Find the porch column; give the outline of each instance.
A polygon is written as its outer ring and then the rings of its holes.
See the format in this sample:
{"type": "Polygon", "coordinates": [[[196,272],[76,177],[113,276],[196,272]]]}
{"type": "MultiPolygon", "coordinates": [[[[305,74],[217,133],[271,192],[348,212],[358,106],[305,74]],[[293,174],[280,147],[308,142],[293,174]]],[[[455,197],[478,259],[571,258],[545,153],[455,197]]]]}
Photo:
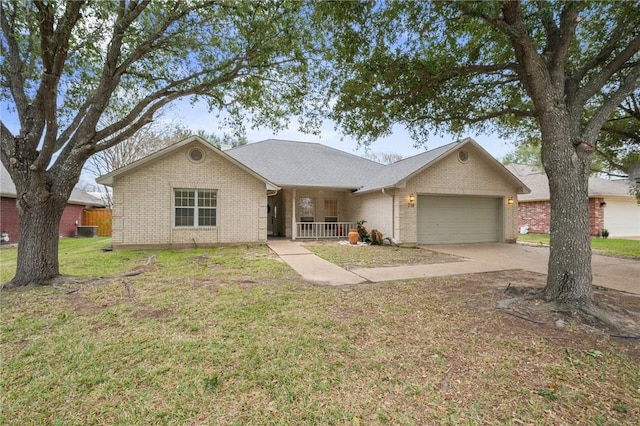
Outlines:
{"type": "Polygon", "coordinates": [[[297,227],[296,226],[296,190],[294,187],[292,190],[292,240],[296,240],[297,227]]]}

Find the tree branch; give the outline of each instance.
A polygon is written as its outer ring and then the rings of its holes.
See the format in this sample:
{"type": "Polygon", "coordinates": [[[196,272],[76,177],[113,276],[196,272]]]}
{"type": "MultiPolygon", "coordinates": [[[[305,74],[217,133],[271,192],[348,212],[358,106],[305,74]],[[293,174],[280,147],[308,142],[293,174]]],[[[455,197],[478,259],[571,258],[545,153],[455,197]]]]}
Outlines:
{"type": "Polygon", "coordinates": [[[515,70],[517,65],[514,63],[505,63],[501,64],[479,65],[467,65],[448,69],[434,75],[422,84],[406,92],[394,94],[390,94],[382,96],[382,99],[394,99],[407,98],[426,91],[438,85],[442,82],[458,76],[476,73],[479,74],[487,74],[507,70],[515,70]]]}
{"type": "Polygon", "coordinates": [[[125,116],[120,120],[95,133],[94,140],[95,142],[99,142],[113,134],[114,134],[125,128],[141,114],[151,105],[156,101],[158,101],[165,97],[173,96],[177,93],[182,93],[187,91],[174,90],[177,88],[206,74],[208,71],[201,71],[176,81],[149,95],[142,100],[125,116]]]}
{"type": "Polygon", "coordinates": [[[610,37],[608,42],[594,58],[589,61],[582,67],[577,70],[573,75],[569,77],[577,87],[580,81],[591,71],[597,67],[604,64],[609,57],[619,45],[620,41],[623,37],[624,34],[616,28],[613,35],[610,37]]]}
{"type": "Polygon", "coordinates": [[[112,133],[113,137],[111,139],[107,139],[95,145],[94,152],[99,152],[110,148],[131,137],[143,127],[153,121],[153,117],[156,112],[171,102],[181,97],[197,93],[197,89],[193,88],[193,93],[180,94],[176,93],[163,98],[145,110],[143,114],[139,116],[135,122],[129,124],[127,128],[115,134],[112,133]]]}
{"type": "Polygon", "coordinates": [[[150,2],[150,0],[142,0],[140,3],[133,1],[129,3],[128,9],[125,1],[121,1],[118,10],[117,16],[113,26],[112,36],[108,46],[105,60],[98,86],[96,90],[90,99],[86,114],[77,129],[82,133],[91,136],[104,110],[109,103],[114,90],[118,86],[122,72],[118,72],[118,63],[122,50],[122,43],[127,30],[135,20],[144,10],[150,2]]]}
{"type": "Polygon", "coordinates": [[[14,142],[15,138],[11,131],[5,126],[4,121],[0,120],[0,147],[1,145],[0,154],[0,160],[6,167],[9,171],[10,158],[13,153],[8,150],[9,146],[14,146],[14,142]]]}
{"type": "Polygon", "coordinates": [[[634,118],[640,121],[640,105],[637,98],[640,98],[640,93],[638,94],[633,93],[630,97],[626,99],[627,103],[626,106],[624,102],[618,107],[623,111],[628,114],[628,117],[623,118],[634,118]]]}
{"type": "MultiPolygon", "coordinates": [[[[612,169],[620,170],[626,172],[624,165],[618,163],[612,158],[603,151],[599,149],[596,148],[596,152],[607,162],[612,169]]],[[[628,177],[626,176],[617,176],[620,177],[628,177]]],[[[608,172],[604,172],[608,174],[610,173],[608,172]]]]}
{"type": "MultiPolygon", "coordinates": [[[[588,100],[602,89],[606,83],[610,80],[612,76],[627,66],[627,62],[636,54],[640,51],[640,34],[633,39],[629,43],[626,48],[619,53],[604,67],[597,73],[581,88],[576,92],[577,105],[585,105],[588,100]]],[[[639,68],[639,64],[634,64],[633,68],[639,68]]],[[[598,65],[595,63],[594,68],[598,65]]]]}
{"type": "Polygon", "coordinates": [[[501,4],[502,11],[504,18],[504,23],[507,27],[504,31],[508,34],[519,64],[517,71],[523,86],[531,98],[536,109],[549,110],[554,103],[560,102],[564,90],[558,90],[548,67],[545,58],[538,53],[538,48],[527,31],[520,2],[516,1],[508,1],[501,4]],[[549,87],[556,90],[549,91],[549,87]]]}
{"type": "Polygon", "coordinates": [[[41,14],[41,35],[43,70],[41,81],[34,102],[36,110],[43,113],[43,123],[45,131],[42,147],[35,161],[30,167],[44,170],[48,165],[55,150],[58,133],[57,102],[59,81],[67,58],[71,33],[80,16],[80,10],[85,2],[79,1],[69,2],[64,14],[60,19],[54,30],[54,13],[49,5],[39,1],[34,3],[41,14]]]}
{"type": "Polygon", "coordinates": [[[470,117],[464,114],[456,115],[452,115],[445,117],[440,117],[427,114],[414,118],[409,122],[413,123],[424,120],[428,120],[436,122],[460,121],[469,124],[473,124],[507,115],[512,115],[518,117],[535,117],[536,115],[534,111],[526,110],[521,110],[510,108],[506,108],[504,109],[474,117],[470,117]]]}
{"type": "Polygon", "coordinates": [[[7,18],[3,2],[0,2],[0,26],[8,46],[8,52],[4,52],[5,58],[8,61],[10,70],[8,78],[9,87],[16,106],[16,108],[20,122],[22,123],[26,122],[29,100],[25,92],[24,85],[24,79],[22,64],[20,57],[20,50],[14,35],[13,30],[7,18]]]}
{"type": "Polygon", "coordinates": [[[551,77],[555,83],[564,85],[565,81],[565,64],[571,43],[574,37],[576,28],[579,22],[578,15],[578,10],[577,3],[573,2],[566,2],[562,10],[560,20],[560,29],[554,34],[553,41],[553,49],[550,64],[549,63],[551,77]]]}
{"type": "Polygon", "coordinates": [[[540,11],[541,19],[547,35],[547,47],[545,48],[545,52],[550,52],[554,50],[552,46],[549,43],[550,40],[554,40],[558,38],[559,30],[553,19],[552,14],[548,13],[543,13],[548,3],[546,0],[537,0],[538,10],[540,11]]]}
{"type": "Polygon", "coordinates": [[[582,135],[582,139],[586,141],[595,141],[597,135],[607,119],[624,100],[627,97],[640,87],[640,65],[636,65],[635,67],[625,79],[617,90],[609,95],[603,102],[600,108],[591,118],[587,124],[583,129],[582,135]]]}
{"type": "Polygon", "coordinates": [[[63,148],[69,141],[72,136],[76,131],[82,122],[85,116],[86,112],[90,106],[90,101],[88,98],[79,108],[72,121],[64,130],[59,136],[55,146],[54,152],[59,150],[63,148]]]}
{"type": "Polygon", "coordinates": [[[604,125],[601,130],[610,133],[615,134],[635,141],[636,143],[640,144],[640,134],[637,133],[632,131],[627,131],[613,127],[608,126],[604,125]]]}

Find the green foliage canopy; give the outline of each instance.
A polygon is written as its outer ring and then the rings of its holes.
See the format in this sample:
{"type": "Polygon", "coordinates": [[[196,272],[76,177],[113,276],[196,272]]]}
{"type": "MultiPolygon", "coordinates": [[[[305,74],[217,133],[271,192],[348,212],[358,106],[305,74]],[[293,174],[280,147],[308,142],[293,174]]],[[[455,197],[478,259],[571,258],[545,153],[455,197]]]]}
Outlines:
{"type": "Polygon", "coordinates": [[[15,135],[2,123],[2,161],[15,167],[25,161],[38,169],[45,169],[59,151],[54,170],[68,162],[82,162],[90,155],[121,142],[153,119],[155,113],[178,98],[206,99],[212,110],[226,110],[231,125],[241,126],[250,117],[256,124],[277,128],[285,125],[289,117],[300,112],[300,99],[307,89],[304,37],[299,36],[302,4],[288,1],[242,2],[222,0],[95,2],[71,1],[30,2],[7,0],[1,6],[2,47],[5,57],[0,66],[0,98],[8,103],[20,121],[20,133],[15,135]],[[103,114],[117,115],[120,119],[105,126],[99,125],[103,114]]]}
{"type": "Polygon", "coordinates": [[[519,40],[528,35],[532,52],[542,54],[559,81],[563,83],[570,112],[583,120],[582,131],[584,139],[593,139],[604,119],[639,83],[640,2],[523,2],[509,7],[522,18],[523,29],[507,24],[502,2],[435,2],[389,1],[372,2],[326,3],[320,9],[327,29],[324,43],[332,53],[331,61],[335,68],[330,90],[336,101],[332,116],[346,132],[367,143],[388,134],[394,124],[401,123],[420,141],[426,141],[430,134],[446,132],[457,134],[468,130],[497,132],[503,137],[514,140],[532,132],[539,134],[538,118],[540,104],[535,102],[523,65],[516,57],[519,40]]]}

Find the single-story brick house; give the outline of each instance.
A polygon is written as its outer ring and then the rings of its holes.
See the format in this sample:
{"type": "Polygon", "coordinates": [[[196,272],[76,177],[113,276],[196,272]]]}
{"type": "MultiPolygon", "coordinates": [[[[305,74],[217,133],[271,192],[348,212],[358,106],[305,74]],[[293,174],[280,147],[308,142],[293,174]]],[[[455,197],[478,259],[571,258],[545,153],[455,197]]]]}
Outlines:
{"type": "MultiPolygon", "coordinates": [[[[19,219],[16,204],[16,188],[6,168],[0,162],[0,231],[8,237],[9,241],[2,241],[2,243],[19,243],[19,219]]],[[[78,188],[74,188],[72,192],[66,208],[63,213],[59,229],[60,236],[65,237],[75,237],[77,233],[77,226],[82,225],[83,211],[88,208],[92,208],[96,207],[101,208],[105,206],[104,201],[78,188]]]]}
{"type": "MultiPolygon", "coordinates": [[[[628,180],[611,180],[594,177],[589,177],[590,232],[592,236],[600,236],[605,228],[611,237],[640,237],[640,206],[632,192],[632,183],[628,180]]],[[[511,164],[506,167],[532,190],[529,194],[518,194],[519,207],[518,218],[518,227],[528,227],[528,232],[535,233],[548,233],[550,226],[550,217],[549,186],[548,179],[543,170],[534,166],[515,164],[511,164]]]]}
{"type": "Polygon", "coordinates": [[[320,144],[268,139],[221,152],[200,137],[193,136],[97,179],[99,183],[113,186],[113,247],[155,246],[159,247],[200,246],[233,243],[263,243],[270,235],[291,238],[325,238],[345,236],[358,220],[366,220],[368,229],[377,229],[400,244],[419,244],[516,241],[517,235],[517,195],[527,193],[527,187],[472,139],[467,138],[388,165],[381,164],[320,144]]]}

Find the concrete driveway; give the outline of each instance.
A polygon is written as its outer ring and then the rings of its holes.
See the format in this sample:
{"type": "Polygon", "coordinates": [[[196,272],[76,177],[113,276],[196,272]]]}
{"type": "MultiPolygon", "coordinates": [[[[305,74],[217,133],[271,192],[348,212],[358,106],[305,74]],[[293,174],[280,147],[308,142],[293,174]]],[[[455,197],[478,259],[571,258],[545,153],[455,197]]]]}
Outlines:
{"type": "MultiPolygon", "coordinates": [[[[486,244],[470,244],[425,246],[425,248],[465,258],[469,262],[484,266],[489,270],[519,269],[546,274],[550,249],[546,246],[539,246],[523,244],[512,244],[488,243],[486,244]]],[[[616,257],[592,254],[592,262],[593,284],[599,286],[623,291],[640,295],[640,260],[618,258],[616,257]]]]}
{"type": "MultiPolygon", "coordinates": [[[[316,283],[335,286],[368,282],[379,282],[467,274],[517,269],[546,274],[549,254],[549,247],[521,244],[505,244],[497,243],[424,246],[428,249],[460,257],[460,261],[435,264],[426,264],[391,266],[372,268],[353,268],[348,271],[317,256],[296,242],[282,239],[269,241],[268,246],[305,279],[316,283]]],[[[593,283],[599,286],[623,291],[640,295],[640,260],[625,259],[593,254],[592,261],[593,283]]]]}

